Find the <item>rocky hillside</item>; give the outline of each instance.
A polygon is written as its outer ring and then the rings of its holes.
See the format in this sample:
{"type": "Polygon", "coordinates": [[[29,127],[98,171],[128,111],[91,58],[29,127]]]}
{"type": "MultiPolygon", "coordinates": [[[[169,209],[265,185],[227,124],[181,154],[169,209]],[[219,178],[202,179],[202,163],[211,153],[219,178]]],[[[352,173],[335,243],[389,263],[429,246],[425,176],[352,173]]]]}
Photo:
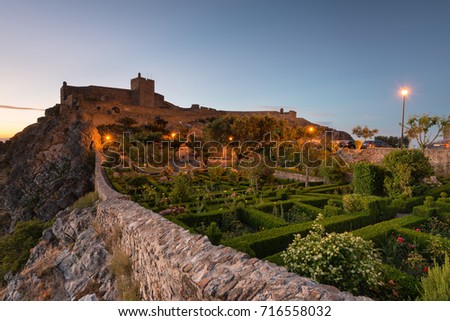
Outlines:
{"type": "Polygon", "coordinates": [[[49,229],[44,231],[42,241],[32,250],[30,258],[22,271],[16,275],[8,274],[5,278],[9,284],[4,292],[4,300],[115,300],[117,296],[112,276],[108,269],[108,262],[112,259],[100,232],[94,229],[95,208],[91,207],[83,209],[76,209],[71,212],[65,210],[57,213],[55,224],[49,229]]]}
{"type": "Polygon", "coordinates": [[[70,205],[80,197],[93,189],[92,175],[94,166],[94,154],[92,150],[93,142],[98,134],[95,128],[87,123],[80,120],[54,116],[43,118],[37,123],[28,127],[11,139],[3,164],[3,170],[9,173],[4,189],[4,202],[6,210],[10,213],[13,223],[19,220],[25,220],[35,217],[46,220],[51,219],[56,213],[70,205]]]}

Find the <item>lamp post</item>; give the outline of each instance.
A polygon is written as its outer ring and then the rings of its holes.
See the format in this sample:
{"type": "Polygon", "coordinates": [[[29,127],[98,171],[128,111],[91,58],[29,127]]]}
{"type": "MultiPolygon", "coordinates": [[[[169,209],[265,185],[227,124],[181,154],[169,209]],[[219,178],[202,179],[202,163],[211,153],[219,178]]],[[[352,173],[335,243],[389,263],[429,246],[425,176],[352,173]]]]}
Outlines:
{"type": "Polygon", "coordinates": [[[401,95],[403,96],[402,111],[402,123],[401,140],[400,147],[403,148],[404,136],[404,123],[405,105],[406,97],[408,94],[408,88],[407,90],[406,88],[401,90],[401,95]]]}

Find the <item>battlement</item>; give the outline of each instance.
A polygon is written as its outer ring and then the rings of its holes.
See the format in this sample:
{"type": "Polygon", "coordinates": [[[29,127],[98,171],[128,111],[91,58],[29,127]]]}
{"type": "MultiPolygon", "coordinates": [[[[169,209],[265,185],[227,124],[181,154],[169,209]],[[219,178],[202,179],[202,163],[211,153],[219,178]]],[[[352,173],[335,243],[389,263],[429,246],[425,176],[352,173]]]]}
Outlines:
{"type": "Polygon", "coordinates": [[[61,104],[72,105],[75,103],[82,101],[112,101],[127,105],[143,106],[151,108],[155,107],[156,95],[159,95],[154,92],[155,85],[154,80],[143,78],[139,72],[138,77],[131,79],[131,89],[124,89],[90,85],[81,87],[75,86],[70,86],[64,81],[60,91],[60,96],[61,104]]]}

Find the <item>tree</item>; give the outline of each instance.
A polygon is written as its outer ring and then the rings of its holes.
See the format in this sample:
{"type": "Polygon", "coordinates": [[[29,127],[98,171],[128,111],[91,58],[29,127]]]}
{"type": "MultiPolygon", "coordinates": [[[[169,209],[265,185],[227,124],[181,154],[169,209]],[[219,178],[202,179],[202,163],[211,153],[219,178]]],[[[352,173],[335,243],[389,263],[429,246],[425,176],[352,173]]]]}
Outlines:
{"type": "Polygon", "coordinates": [[[380,131],[377,129],[370,129],[366,126],[363,128],[359,125],[352,129],[352,133],[358,137],[358,138],[362,137],[365,139],[371,138],[372,137],[380,131]]]}
{"type": "Polygon", "coordinates": [[[409,117],[407,122],[405,126],[406,130],[406,134],[410,137],[417,140],[419,146],[423,151],[429,145],[433,143],[442,132],[446,126],[450,125],[450,115],[442,117],[436,116],[430,116],[427,114],[420,115],[413,115],[409,117]],[[431,128],[435,127],[437,125],[437,131],[435,135],[428,136],[431,128]]]}
{"type": "Polygon", "coordinates": [[[129,129],[134,125],[138,123],[133,119],[129,117],[124,117],[116,121],[124,127],[124,129],[129,129]]]}
{"type": "MultiPolygon", "coordinates": [[[[375,140],[383,141],[393,147],[400,147],[400,138],[396,136],[375,136],[375,140]]],[[[406,136],[405,138],[404,136],[404,146],[409,146],[410,140],[410,138],[406,136]]]]}
{"type": "Polygon", "coordinates": [[[427,158],[422,151],[416,150],[409,150],[404,149],[391,152],[383,159],[383,164],[387,172],[385,179],[385,187],[390,197],[397,197],[401,195],[409,196],[420,195],[423,191],[424,185],[422,181],[423,179],[432,175],[433,173],[433,168],[427,158]]]}

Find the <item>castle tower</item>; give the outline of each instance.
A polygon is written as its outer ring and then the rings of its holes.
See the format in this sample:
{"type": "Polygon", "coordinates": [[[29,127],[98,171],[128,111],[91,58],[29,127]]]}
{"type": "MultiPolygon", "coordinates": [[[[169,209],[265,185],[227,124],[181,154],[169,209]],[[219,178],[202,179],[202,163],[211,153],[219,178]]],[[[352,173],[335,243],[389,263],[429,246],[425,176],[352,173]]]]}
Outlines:
{"type": "Polygon", "coordinates": [[[140,72],[137,78],[131,79],[131,101],[133,105],[139,105],[147,107],[155,107],[155,99],[154,84],[154,80],[142,78],[140,72]]]}

